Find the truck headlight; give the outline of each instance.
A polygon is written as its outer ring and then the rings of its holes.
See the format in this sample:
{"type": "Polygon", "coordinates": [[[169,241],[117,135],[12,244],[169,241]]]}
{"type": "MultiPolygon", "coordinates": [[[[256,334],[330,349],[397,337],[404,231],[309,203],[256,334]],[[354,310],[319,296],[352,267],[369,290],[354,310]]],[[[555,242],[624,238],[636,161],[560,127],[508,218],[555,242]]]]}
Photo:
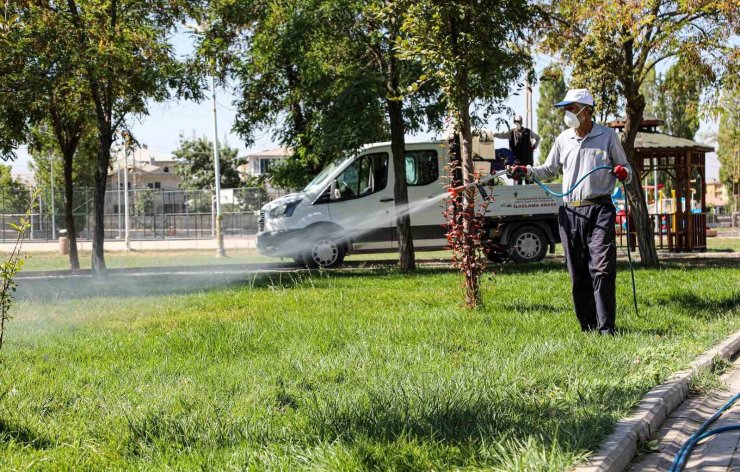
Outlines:
{"type": "Polygon", "coordinates": [[[297,200],[282,204],[274,208],[270,212],[270,218],[290,217],[294,212],[296,207],[300,204],[301,200],[297,200]]]}

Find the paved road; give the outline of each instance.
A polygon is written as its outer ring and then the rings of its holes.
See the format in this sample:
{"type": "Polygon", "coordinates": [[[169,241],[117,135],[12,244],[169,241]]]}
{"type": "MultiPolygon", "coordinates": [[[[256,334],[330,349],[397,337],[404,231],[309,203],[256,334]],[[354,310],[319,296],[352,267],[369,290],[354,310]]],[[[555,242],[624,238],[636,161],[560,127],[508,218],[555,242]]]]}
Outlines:
{"type": "MultiPolygon", "coordinates": [[[[309,271],[304,267],[292,262],[274,262],[266,263],[225,264],[210,264],[186,266],[168,266],[121,268],[107,268],[107,275],[112,276],[185,275],[249,274],[258,273],[262,274],[309,271]]],[[[94,274],[91,269],[81,269],[77,271],[65,270],[52,270],[46,271],[40,270],[22,271],[15,278],[27,280],[58,278],[81,278],[90,277],[94,274]]],[[[393,267],[399,263],[394,259],[385,259],[383,260],[355,261],[345,261],[343,265],[335,270],[344,270],[393,267]]],[[[430,259],[426,260],[417,260],[418,265],[426,267],[439,267],[450,266],[449,262],[438,259],[430,259]]]]}
{"type": "MultiPolygon", "coordinates": [[[[669,469],[678,451],[693,433],[734,395],[740,391],[740,360],[736,360],[731,370],[722,377],[728,388],[705,396],[690,398],[686,401],[666,420],[657,436],[658,444],[655,452],[638,456],[631,466],[631,471],[648,472],[665,471],[669,469]]],[[[714,436],[695,448],[686,466],[685,471],[723,472],[730,471],[740,471],[740,430],[714,436]]],[[[736,424],[740,424],[740,401],[713,423],[710,429],[736,424]]]]}

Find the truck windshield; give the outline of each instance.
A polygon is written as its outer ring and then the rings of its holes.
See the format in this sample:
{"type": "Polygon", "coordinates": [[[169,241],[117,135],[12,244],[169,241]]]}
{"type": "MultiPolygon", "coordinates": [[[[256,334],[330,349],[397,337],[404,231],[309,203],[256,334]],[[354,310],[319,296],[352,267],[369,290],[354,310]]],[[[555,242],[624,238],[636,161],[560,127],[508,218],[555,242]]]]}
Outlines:
{"type": "Polygon", "coordinates": [[[307,193],[311,193],[320,190],[325,184],[328,178],[338,166],[334,163],[330,163],[310,182],[307,185],[303,190],[303,191],[307,193]]]}

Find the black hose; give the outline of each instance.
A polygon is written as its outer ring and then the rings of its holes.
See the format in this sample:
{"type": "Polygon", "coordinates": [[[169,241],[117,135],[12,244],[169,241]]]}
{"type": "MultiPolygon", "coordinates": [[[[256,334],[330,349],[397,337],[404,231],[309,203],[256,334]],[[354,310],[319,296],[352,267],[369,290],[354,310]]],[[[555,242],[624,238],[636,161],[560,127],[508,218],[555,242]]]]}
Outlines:
{"type": "Polygon", "coordinates": [[[637,299],[635,279],[634,273],[633,262],[631,256],[630,242],[629,219],[629,197],[627,191],[626,184],[622,183],[625,200],[625,218],[627,237],[627,249],[628,261],[630,270],[632,287],[633,297],[635,312],[636,316],[639,317],[639,313],[637,299]]]}

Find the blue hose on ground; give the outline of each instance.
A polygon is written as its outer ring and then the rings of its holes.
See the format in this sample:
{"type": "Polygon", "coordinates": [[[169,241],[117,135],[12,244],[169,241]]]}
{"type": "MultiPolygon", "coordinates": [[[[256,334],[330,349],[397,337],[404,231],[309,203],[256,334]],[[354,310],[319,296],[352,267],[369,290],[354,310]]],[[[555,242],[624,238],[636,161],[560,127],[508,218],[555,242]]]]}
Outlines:
{"type": "MultiPolygon", "coordinates": [[[[635,279],[634,274],[633,262],[631,257],[631,253],[629,239],[629,199],[626,186],[623,182],[623,189],[625,200],[625,217],[627,237],[627,254],[630,271],[634,305],[636,317],[640,317],[639,313],[637,300],[635,279]]],[[[613,167],[605,165],[594,168],[581,177],[570,189],[563,193],[559,193],[552,190],[547,187],[534,177],[531,179],[546,192],[557,197],[563,197],[570,194],[591,174],[599,170],[606,170],[613,171],[613,167]]]]}
{"type": "Polygon", "coordinates": [[[711,436],[725,432],[740,430],[740,425],[734,425],[723,427],[708,431],[705,430],[715,421],[740,398],[740,394],[736,394],[710,418],[703,423],[700,427],[687,441],[678,452],[670,469],[669,472],[680,472],[684,467],[692,451],[699,442],[711,436]]]}

